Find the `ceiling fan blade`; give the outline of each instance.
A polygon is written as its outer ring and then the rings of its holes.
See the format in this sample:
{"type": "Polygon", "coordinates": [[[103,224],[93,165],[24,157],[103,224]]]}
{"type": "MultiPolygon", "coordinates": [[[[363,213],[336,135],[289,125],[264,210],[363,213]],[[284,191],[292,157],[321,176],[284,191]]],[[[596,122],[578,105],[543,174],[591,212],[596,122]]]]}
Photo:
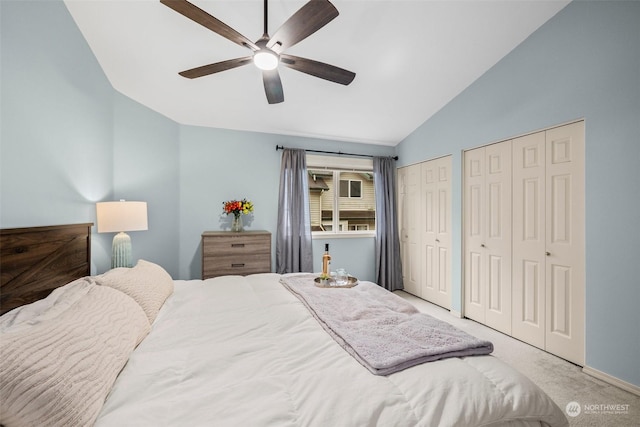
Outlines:
{"type": "Polygon", "coordinates": [[[193,4],[185,0],[160,0],[161,3],[169,7],[175,11],[203,26],[237,44],[247,47],[255,51],[260,49],[250,40],[229,26],[193,4]]]}
{"type": "Polygon", "coordinates": [[[181,76],[192,79],[239,67],[252,62],[253,58],[252,56],[248,56],[224,61],[206,65],[183,71],[179,73],[181,76]]]}
{"type": "Polygon", "coordinates": [[[269,104],[273,104],[280,103],[284,101],[284,97],[282,83],[277,69],[272,70],[263,71],[263,79],[265,91],[267,98],[269,104]]]}
{"type": "Polygon", "coordinates": [[[280,54],[280,64],[301,72],[320,78],[337,83],[345,85],[349,85],[354,79],[356,74],[350,71],[328,64],[308,59],[286,54],[280,54]]]}
{"type": "Polygon", "coordinates": [[[282,52],[286,49],[298,43],[324,26],[339,15],[338,11],[332,3],[327,0],[312,0],[307,3],[294,14],[276,31],[267,44],[267,47],[278,53],[282,52]]]}

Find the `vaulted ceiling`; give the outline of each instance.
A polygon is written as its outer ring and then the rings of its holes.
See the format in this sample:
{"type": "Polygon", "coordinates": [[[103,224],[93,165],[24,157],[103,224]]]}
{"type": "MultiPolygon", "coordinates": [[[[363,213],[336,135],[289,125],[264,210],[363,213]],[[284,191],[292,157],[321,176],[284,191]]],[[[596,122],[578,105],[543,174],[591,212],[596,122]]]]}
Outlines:
{"type": "MultiPolygon", "coordinates": [[[[395,145],[455,97],[566,5],[569,1],[551,0],[416,0],[408,1],[332,0],[340,15],[315,33],[286,51],[290,54],[331,64],[357,73],[354,81],[346,87],[280,66],[279,71],[283,86],[285,102],[271,105],[267,103],[261,73],[253,64],[194,79],[179,77],[178,72],[211,63],[251,55],[250,51],[188,19],[156,0],[65,0],[66,5],[114,88],[130,98],[182,124],[389,145],[395,145]]],[[[263,0],[191,0],[194,4],[255,42],[263,34],[263,0]]],[[[270,35],[304,4],[306,0],[270,0],[268,18],[270,35]]]]}

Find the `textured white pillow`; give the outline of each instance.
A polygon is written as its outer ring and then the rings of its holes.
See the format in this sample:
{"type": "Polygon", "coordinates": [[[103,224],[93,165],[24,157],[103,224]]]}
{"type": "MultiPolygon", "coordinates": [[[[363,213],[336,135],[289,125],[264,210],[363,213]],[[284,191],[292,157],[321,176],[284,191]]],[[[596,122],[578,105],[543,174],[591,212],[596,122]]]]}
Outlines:
{"type": "Polygon", "coordinates": [[[128,295],[136,301],[143,309],[149,320],[149,323],[153,323],[160,309],[166,300],[173,292],[174,286],[173,279],[163,268],[156,264],[143,260],[139,260],[133,268],[119,268],[111,270],[104,274],[95,277],[96,282],[100,285],[112,287],[128,295]]]}
{"type": "Polygon", "coordinates": [[[150,324],[141,307],[129,297],[111,288],[91,285],[87,292],[66,309],[47,321],[37,322],[29,328],[21,327],[1,333],[0,360],[0,423],[7,426],[92,426],[117,376],[128,360],[130,354],[150,330],[150,324]]]}
{"type": "Polygon", "coordinates": [[[0,316],[0,332],[8,332],[18,328],[29,327],[41,322],[45,322],[59,315],[70,307],[80,298],[88,292],[91,286],[95,286],[92,277],[83,277],[53,290],[46,298],[22,306],[14,309],[0,316]]]}

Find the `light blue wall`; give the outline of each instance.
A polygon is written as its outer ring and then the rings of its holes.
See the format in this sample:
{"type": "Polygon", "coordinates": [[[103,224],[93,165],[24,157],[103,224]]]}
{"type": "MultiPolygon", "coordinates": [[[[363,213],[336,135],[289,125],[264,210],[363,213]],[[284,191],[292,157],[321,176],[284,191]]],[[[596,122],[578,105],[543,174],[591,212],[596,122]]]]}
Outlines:
{"type": "Polygon", "coordinates": [[[179,201],[180,217],[180,277],[189,278],[201,278],[201,261],[200,240],[202,232],[210,230],[219,230],[230,221],[230,217],[222,216],[222,201],[246,198],[252,201],[254,205],[253,221],[244,218],[245,228],[249,230],[267,230],[275,233],[279,171],[278,155],[275,150],[275,143],[271,144],[262,140],[267,136],[252,133],[188,126],[181,126],[180,135],[180,197],[179,201]]]}
{"type": "MultiPolygon", "coordinates": [[[[163,264],[173,276],[178,273],[178,142],[179,126],[170,120],[136,103],[114,91],[63,3],[55,1],[1,1],[2,20],[2,80],[0,202],[0,224],[3,228],[86,222],[95,222],[95,202],[122,198],[148,201],[149,210],[149,232],[131,232],[134,258],[144,258],[163,264]]],[[[94,226],[92,238],[92,273],[100,273],[109,269],[112,233],[99,234],[94,226]]]]}
{"type": "Polygon", "coordinates": [[[640,309],[640,280],[637,267],[640,241],[640,83],[640,2],[594,2],[578,1],[570,4],[438,113],[397,146],[400,162],[404,165],[453,153],[454,308],[459,309],[461,296],[461,238],[462,150],[497,141],[583,117],[586,124],[586,364],[591,367],[640,386],[640,309]]]}
{"type": "MultiPolygon", "coordinates": [[[[2,0],[0,4],[1,24],[1,100],[0,121],[0,224],[3,228],[85,222],[95,222],[95,201],[109,197],[112,191],[113,173],[112,143],[113,135],[113,117],[111,105],[114,92],[90,50],[63,4],[58,2],[15,2],[2,0]]],[[[103,236],[94,235],[94,258],[103,258],[102,248],[103,236]]]]}
{"type": "Polygon", "coordinates": [[[318,272],[322,271],[322,256],[326,242],[330,245],[331,263],[331,270],[334,271],[340,268],[344,268],[351,275],[356,277],[361,280],[376,282],[375,267],[375,237],[362,237],[364,238],[334,239],[321,238],[314,240],[313,244],[314,258],[314,271],[318,272]]]}
{"type": "Polygon", "coordinates": [[[134,259],[142,258],[160,264],[173,276],[177,276],[179,268],[179,211],[178,207],[179,183],[179,127],[176,123],[120,94],[114,94],[114,199],[139,200],[147,202],[148,216],[148,231],[129,232],[132,239],[132,250],[134,259]]]}

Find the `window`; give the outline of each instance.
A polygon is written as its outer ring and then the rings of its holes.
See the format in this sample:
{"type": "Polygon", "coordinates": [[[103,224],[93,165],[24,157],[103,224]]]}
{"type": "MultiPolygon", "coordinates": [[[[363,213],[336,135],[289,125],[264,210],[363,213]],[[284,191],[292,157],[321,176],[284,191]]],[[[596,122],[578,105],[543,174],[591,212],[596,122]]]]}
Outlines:
{"type": "Polygon", "coordinates": [[[340,179],[340,197],[361,198],[362,196],[362,181],[358,180],[344,180],[340,179]]]}
{"type": "Polygon", "coordinates": [[[307,155],[307,164],[309,187],[309,196],[311,223],[311,229],[314,235],[340,235],[345,236],[364,233],[371,234],[375,231],[375,196],[372,163],[371,159],[348,159],[337,157],[307,155]]]}
{"type": "Polygon", "coordinates": [[[349,225],[349,229],[351,230],[358,231],[368,231],[369,229],[369,225],[367,224],[352,224],[354,225],[349,225]]]}

